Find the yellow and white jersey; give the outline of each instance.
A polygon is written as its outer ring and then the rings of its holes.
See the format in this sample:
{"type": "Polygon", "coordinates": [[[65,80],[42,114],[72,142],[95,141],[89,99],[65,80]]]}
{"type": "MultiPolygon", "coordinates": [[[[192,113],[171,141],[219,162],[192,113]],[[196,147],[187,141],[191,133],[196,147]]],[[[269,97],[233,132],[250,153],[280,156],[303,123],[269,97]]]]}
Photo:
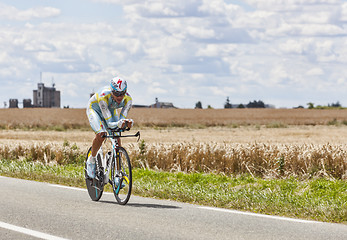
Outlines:
{"type": "Polygon", "coordinates": [[[87,112],[90,124],[94,131],[98,133],[105,130],[105,126],[102,124],[106,124],[106,126],[111,122],[116,122],[122,119],[126,119],[128,113],[131,108],[132,104],[132,99],[130,95],[126,93],[121,103],[118,104],[117,102],[113,100],[110,87],[106,86],[94,94],[90,99],[88,103],[87,112]],[[122,108],[119,116],[117,110],[118,109],[122,108]]]}

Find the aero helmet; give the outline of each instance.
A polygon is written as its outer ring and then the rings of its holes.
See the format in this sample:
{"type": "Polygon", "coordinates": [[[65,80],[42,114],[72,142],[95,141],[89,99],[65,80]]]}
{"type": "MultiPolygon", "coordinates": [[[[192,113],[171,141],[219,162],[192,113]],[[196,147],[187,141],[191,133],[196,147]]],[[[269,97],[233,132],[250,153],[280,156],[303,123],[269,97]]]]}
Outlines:
{"type": "Polygon", "coordinates": [[[127,89],[127,81],[122,78],[117,76],[112,79],[110,84],[111,88],[113,94],[117,96],[124,95],[126,93],[127,89]]]}

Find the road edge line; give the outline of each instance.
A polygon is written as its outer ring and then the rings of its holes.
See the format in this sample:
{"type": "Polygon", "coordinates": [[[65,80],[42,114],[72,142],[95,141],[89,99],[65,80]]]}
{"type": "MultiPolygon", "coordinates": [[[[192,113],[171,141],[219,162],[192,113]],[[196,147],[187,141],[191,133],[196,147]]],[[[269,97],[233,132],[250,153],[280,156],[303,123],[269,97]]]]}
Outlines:
{"type": "Polygon", "coordinates": [[[63,238],[55,236],[37,231],[21,227],[10,224],[0,221],[0,228],[2,228],[25,234],[28,235],[43,239],[52,240],[68,240],[65,238],[63,238]]]}
{"type": "Polygon", "coordinates": [[[324,222],[320,222],[311,220],[307,220],[291,218],[286,217],[269,215],[254,213],[250,212],[246,212],[228,209],[224,209],[220,208],[210,207],[201,206],[197,208],[203,209],[217,211],[236,214],[252,216],[259,217],[267,218],[271,219],[288,221],[302,223],[315,223],[315,224],[319,223],[320,224],[324,222]]]}

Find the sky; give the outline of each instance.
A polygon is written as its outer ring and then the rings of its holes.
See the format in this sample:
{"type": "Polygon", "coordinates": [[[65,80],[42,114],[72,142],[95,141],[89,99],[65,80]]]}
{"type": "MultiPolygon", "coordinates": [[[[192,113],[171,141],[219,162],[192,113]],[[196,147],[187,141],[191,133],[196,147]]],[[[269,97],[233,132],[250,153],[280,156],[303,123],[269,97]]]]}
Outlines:
{"type": "Polygon", "coordinates": [[[61,91],[61,107],[85,108],[91,93],[107,85],[114,76],[120,75],[128,81],[128,91],[133,99],[133,104],[147,105],[155,103],[155,97],[164,102],[171,102],[178,108],[193,108],[199,100],[203,107],[223,108],[228,96],[232,104],[247,103],[260,100],[277,108],[307,107],[309,102],[319,105],[326,105],[338,102],[343,106],[347,105],[347,0],[160,0],[27,0],[0,0],[0,108],[13,97],[21,101],[27,98],[33,99],[33,91],[41,80],[49,88],[54,83],[57,90],[61,91]]]}

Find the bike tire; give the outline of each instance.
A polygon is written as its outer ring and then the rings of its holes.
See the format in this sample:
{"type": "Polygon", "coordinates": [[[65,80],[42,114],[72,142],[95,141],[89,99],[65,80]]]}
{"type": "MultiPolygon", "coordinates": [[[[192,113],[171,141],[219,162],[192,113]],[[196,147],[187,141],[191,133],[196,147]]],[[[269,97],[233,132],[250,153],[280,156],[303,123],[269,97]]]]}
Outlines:
{"type": "MultiPolygon", "coordinates": [[[[88,176],[87,171],[87,160],[91,153],[91,147],[90,147],[87,153],[87,154],[85,162],[85,170],[84,168],[86,185],[87,187],[88,193],[90,197],[93,201],[98,201],[101,197],[103,192],[104,184],[97,178],[92,179],[88,176]]],[[[97,171],[96,175],[98,175],[99,167],[99,166],[103,166],[101,164],[101,158],[99,154],[97,156],[97,171]]]]}
{"type": "Polygon", "coordinates": [[[113,192],[116,199],[119,204],[124,205],[129,201],[131,195],[132,187],[132,171],[130,159],[126,151],[123,147],[118,147],[117,149],[118,155],[112,159],[111,172],[111,179],[113,192]],[[119,158],[121,169],[119,173],[116,172],[116,158],[119,158]],[[115,183],[115,177],[118,177],[117,174],[121,175],[120,178],[119,186],[118,187],[115,183]],[[121,188],[123,181],[125,186],[121,188]]]}

